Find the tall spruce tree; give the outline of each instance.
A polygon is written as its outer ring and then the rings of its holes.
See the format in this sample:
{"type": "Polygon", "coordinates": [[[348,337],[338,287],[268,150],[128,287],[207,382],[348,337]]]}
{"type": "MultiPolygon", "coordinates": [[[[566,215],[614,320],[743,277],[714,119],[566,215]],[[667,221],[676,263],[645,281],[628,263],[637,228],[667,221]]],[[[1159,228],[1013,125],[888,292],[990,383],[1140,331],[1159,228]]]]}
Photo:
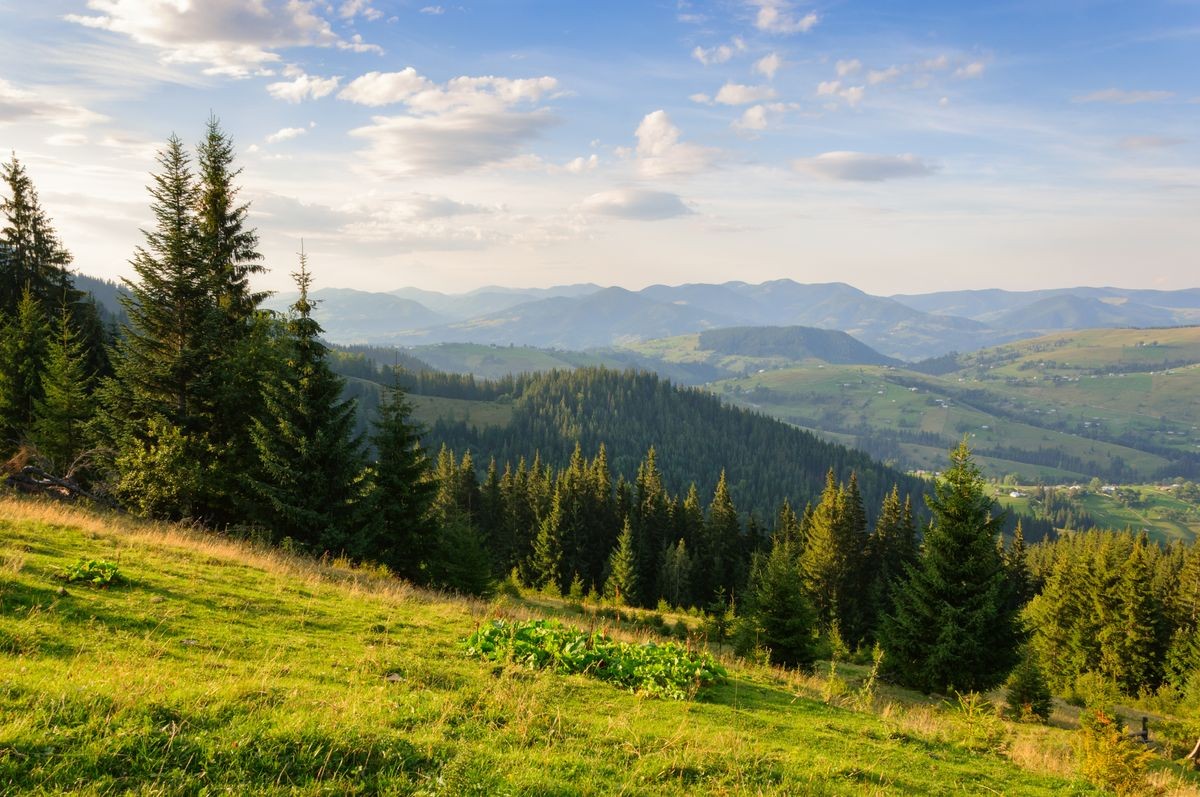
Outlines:
{"type": "Polygon", "coordinates": [[[26,291],[30,292],[44,313],[48,315],[65,301],[74,302],[79,298],[68,272],[71,256],[60,242],[47,215],[41,207],[37,192],[23,165],[13,155],[9,162],[0,165],[0,181],[4,186],[4,195],[0,197],[0,215],[4,219],[0,231],[0,313],[14,313],[26,291]]]}
{"type": "Polygon", "coordinates": [[[884,620],[880,635],[888,669],[904,684],[925,691],[984,691],[1001,683],[1018,660],[1022,636],[1012,604],[1006,571],[994,543],[1004,518],[994,512],[994,503],[964,441],[950,455],[951,464],[937,483],[934,496],[927,499],[933,518],[918,565],[910,568],[906,582],[896,591],[894,612],[884,620]]]}
{"type": "Polygon", "coordinates": [[[814,633],[816,626],[816,614],[805,592],[800,562],[800,553],[794,513],[784,504],[769,553],[755,555],[742,609],[743,623],[739,629],[739,637],[746,642],[766,647],[772,664],[809,670],[814,662],[814,633]]]}
{"type": "Polygon", "coordinates": [[[898,487],[894,487],[882,503],[875,527],[868,541],[866,598],[866,626],[871,636],[876,636],[881,619],[892,612],[893,606],[892,592],[903,577],[907,568],[915,563],[917,554],[916,535],[910,504],[907,500],[901,505],[898,487]]]}
{"type": "Polygon", "coordinates": [[[130,294],[121,298],[130,321],[114,353],[114,374],[101,388],[106,434],[115,455],[116,492],[130,505],[147,513],[172,517],[207,516],[219,452],[208,436],[215,417],[212,359],[219,349],[215,310],[206,273],[197,255],[196,186],[189,159],[181,140],[173,135],[158,156],[159,169],[150,187],[155,228],[144,232],[145,245],[137,247],[132,263],[138,280],[125,282],[130,294]]]}
{"type": "Polygon", "coordinates": [[[87,430],[95,409],[91,393],[92,374],[87,372],[86,355],[83,344],[74,328],[69,310],[64,305],[48,343],[46,363],[42,379],[43,398],[36,403],[33,437],[40,454],[46,458],[55,472],[67,475],[76,459],[86,448],[87,430]]]}
{"type": "Polygon", "coordinates": [[[401,387],[394,385],[387,389],[374,424],[371,442],[376,454],[373,472],[369,525],[371,539],[363,545],[366,555],[387,565],[397,575],[419,583],[427,579],[428,565],[437,545],[437,529],[430,511],[436,487],[429,472],[429,462],[420,446],[420,429],[411,420],[412,407],[401,387]]]}
{"type": "Polygon", "coordinates": [[[604,588],[604,596],[618,605],[632,604],[638,593],[638,574],[632,527],[627,518],[609,559],[608,574],[604,588]]]}
{"type": "Polygon", "coordinates": [[[807,591],[817,613],[818,624],[823,631],[829,631],[835,623],[843,633],[848,631],[852,608],[855,604],[855,579],[858,572],[856,542],[852,520],[848,513],[845,489],[838,482],[831,468],[827,473],[825,488],[808,522],[806,545],[801,556],[801,566],[807,591]]]}
{"type": "MultiPolygon", "coordinates": [[[[47,360],[50,331],[40,306],[30,290],[25,290],[13,315],[0,325],[0,452],[8,452],[29,439],[34,426],[37,406],[44,398],[43,378],[47,360]]],[[[0,314],[0,323],[5,320],[0,314]]]]}
{"type": "Polygon", "coordinates": [[[701,571],[703,575],[697,600],[706,604],[716,599],[719,594],[729,596],[742,585],[736,581],[741,533],[741,527],[736,508],[730,494],[725,473],[722,469],[701,533],[701,542],[698,553],[701,571]]]}
{"type": "Polygon", "coordinates": [[[355,402],[341,399],[344,381],[329,369],[326,346],[320,341],[321,327],[311,314],[315,306],[308,296],[312,281],[303,252],[294,278],[300,293],[287,320],[284,341],[287,365],[281,377],[264,385],[264,416],[254,419],[251,436],[259,457],[259,470],[254,486],[260,501],[258,518],[277,541],[287,536],[314,552],[345,552],[362,556],[361,539],[356,539],[360,518],[364,465],[361,440],[354,436],[355,402]]]}

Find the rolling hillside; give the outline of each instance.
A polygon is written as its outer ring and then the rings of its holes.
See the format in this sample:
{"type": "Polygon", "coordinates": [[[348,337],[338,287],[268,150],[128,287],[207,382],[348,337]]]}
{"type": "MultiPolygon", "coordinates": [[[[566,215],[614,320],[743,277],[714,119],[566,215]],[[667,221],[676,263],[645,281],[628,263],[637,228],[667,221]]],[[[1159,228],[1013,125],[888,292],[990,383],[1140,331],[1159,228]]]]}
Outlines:
{"type": "MultiPolygon", "coordinates": [[[[969,716],[904,691],[882,686],[879,695],[859,700],[864,670],[842,663],[840,694],[829,693],[824,675],[806,676],[728,660],[730,679],[686,702],[637,696],[591,678],[526,669],[517,662],[486,663],[466,656],[463,640],[487,619],[560,615],[579,625],[590,622],[557,600],[508,598],[489,604],[422,592],[373,571],[297,558],[182,527],[159,525],[0,497],[0,675],[0,792],[21,793],[466,794],[928,794],[989,793],[1047,795],[1095,793],[1077,779],[1072,745],[1073,709],[1059,705],[1051,728],[996,721],[1003,746],[986,743],[969,716]],[[63,583],[54,576],[82,558],[117,562],[122,580],[107,588],[63,583]]],[[[603,626],[622,639],[660,638],[609,619],[603,626]]],[[[1159,775],[1180,794],[1187,794],[1186,774],[1177,769],[1159,775]]]]}

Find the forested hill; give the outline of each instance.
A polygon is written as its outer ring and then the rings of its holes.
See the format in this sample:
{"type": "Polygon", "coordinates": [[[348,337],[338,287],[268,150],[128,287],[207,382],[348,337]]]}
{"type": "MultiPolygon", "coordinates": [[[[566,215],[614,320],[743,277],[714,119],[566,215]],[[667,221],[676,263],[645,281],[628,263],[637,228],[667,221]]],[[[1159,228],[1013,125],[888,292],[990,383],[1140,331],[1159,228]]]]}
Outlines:
{"type": "MultiPolygon", "coordinates": [[[[711,494],[723,468],[738,508],[763,519],[772,517],[785,497],[798,509],[819,497],[831,466],[840,480],[856,471],[866,507],[872,513],[895,483],[919,508],[928,483],[877,463],[864,454],[822,440],[809,433],[765,416],[723,404],[716,396],[696,389],[679,388],[651,373],[592,368],[524,376],[504,381],[513,405],[509,425],[476,428],[464,421],[434,423],[423,440],[433,452],[444,443],[459,452],[470,449],[481,466],[493,455],[499,462],[529,459],[538,451],[546,463],[565,467],[578,440],[589,453],[605,443],[613,471],[632,479],[649,445],[655,447],[668,490],[683,492],[693,481],[702,494],[711,494]]],[[[481,397],[495,395],[488,382],[480,386],[481,397]]]]}

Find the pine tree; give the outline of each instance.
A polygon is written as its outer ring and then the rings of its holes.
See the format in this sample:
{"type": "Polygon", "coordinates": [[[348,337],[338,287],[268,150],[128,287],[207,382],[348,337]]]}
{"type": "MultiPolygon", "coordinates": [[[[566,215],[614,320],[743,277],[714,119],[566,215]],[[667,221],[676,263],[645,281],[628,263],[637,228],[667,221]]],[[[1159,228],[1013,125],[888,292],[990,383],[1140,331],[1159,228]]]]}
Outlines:
{"type": "Polygon", "coordinates": [[[6,187],[7,196],[0,200],[0,213],[3,217],[3,225],[0,229],[0,313],[13,315],[27,290],[47,315],[64,302],[75,302],[79,296],[73,290],[68,268],[72,258],[59,241],[49,219],[40,204],[37,192],[25,169],[13,154],[10,161],[0,166],[0,179],[6,187]]]}
{"type": "Polygon", "coordinates": [[[732,500],[724,470],[722,470],[714,493],[702,531],[702,545],[698,553],[699,567],[706,577],[702,585],[704,590],[696,596],[700,602],[709,602],[719,593],[730,595],[740,584],[736,583],[737,561],[740,545],[741,529],[736,508],[732,500]]]}
{"type": "Polygon", "coordinates": [[[664,558],[662,569],[659,579],[663,598],[673,607],[683,607],[693,604],[691,585],[693,562],[688,552],[685,540],[680,538],[675,545],[668,548],[664,558]]]}
{"type": "Polygon", "coordinates": [[[371,442],[376,454],[371,502],[371,528],[374,538],[364,546],[366,555],[387,565],[397,575],[419,583],[426,579],[428,566],[437,546],[438,534],[430,511],[436,487],[430,476],[428,460],[420,446],[420,429],[411,420],[412,407],[402,389],[395,385],[387,390],[374,425],[371,442]]]}
{"type": "Polygon", "coordinates": [[[34,427],[37,406],[44,398],[43,376],[46,367],[50,332],[40,306],[27,289],[18,303],[14,316],[0,328],[0,451],[12,450],[29,437],[34,427]]]}
{"type": "Polygon", "coordinates": [[[786,667],[811,668],[815,656],[813,635],[816,625],[816,616],[805,592],[798,548],[794,532],[789,528],[775,533],[770,552],[756,557],[746,592],[743,613],[751,628],[741,628],[741,635],[746,636],[752,630],[758,644],[768,649],[771,663],[786,667]]]}
{"type": "Polygon", "coordinates": [[[854,600],[852,594],[856,572],[850,519],[847,515],[844,488],[837,483],[834,472],[831,468],[827,474],[825,487],[820,500],[812,512],[808,528],[806,545],[801,556],[801,566],[807,591],[817,613],[818,623],[822,630],[828,631],[836,621],[841,629],[846,630],[845,619],[854,600]]]}
{"type": "Polygon", "coordinates": [[[1019,519],[1014,530],[1012,541],[1004,553],[1004,563],[1011,586],[1014,606],[1019,610],[1033,597],[1033,587],[1031,574],[1029,570],[1022,523],[1019,519]]]}
{"type": "Polygon", "coordinates": [[[50,337],[42,383],[44,398],[36,402],[33,437],[40,454],[49,460],[54,471],[66,476],[77,457],[86,447],[86,429],[94,414],[94,406],[90,392],[91,376],[86,370],[86,354],[82,342],[74,328],[69,310],[63,307],[54,332],[50,337]]]}
{"type": "Polygon", "coordinates": [[[907,501],[901,505],[898,488],[894,487],[882,503],[875,527],[868,541],[868,575],[865,603],[867,609],[866,626],[871,635],[877,635],[880,620],[893,611],[892,592],[907,570],[916,560],[916,537],[910,505],[907,501]]]}
{"type": "Polygon", "coordinates": [[[1044,723],[1049,720],[1052,708],[1052,698],[1050,689],[1036,656],[1032,651],[1026,650],[1006,682],[1006,700],[1010,718],[1018,721],[1033,717],[1044,723]]]}
{"type": "Polygon", "coordinates": [[[631,597],[638,594],[636,557],[631,524],[627,519],[609,559],[608,569],[609,573],[605,583],[604,596],[618,605],[625,605],[631,602],[631,597]]]}
{"type": "Polygon", "coordinates": [[[305,255],[301,253],[299,271],[293,274],[300,294],[286,324],[287,369],[281,377],[264,385],[264,417],[254,419],[251,437],[259,456],[259,475],[253,484],[260,499],[260,520],[277,540],[288,537],[313,551],[364,554],[355,535],[364,467],[361,440],[353,436],[355,409],[353,400],[342,400],[343,380],[329,369],[326,346],[320,341],[321,327],[312,316],[314,306],[308,295],[312,280],[305,255]]]}
{"type": "Polygon", "coordinates": [[[927,499],[933,518],[918,565],[909,569],[907,581],[895,593],[895,612],[886,618],[881,629],[881,644],[887,655],[888,667],[901,683],[928,692],[949,690],[984,691],[1002,682],[1017,661],[1021,635],[1011,603],[1006,572],[993,542],[1004,518],[993,514],[993,501],[964,441],[951,454],[951,464],[935,487],[935,495],[927,499]]]}
{"type": "Polygon", "coordinates": [[[532,554],[527,564],[525,577],[527,581],[538,589],[554,588],[561,596],[565,585],[562,580],[563,554],[562,540],[560,530],[561,510],[557,497],[553,502],[550,512],[541,520],[533,545],[532,554]]]}
{"type": "Polygon", "coordinates": [[[639,467],[633,490],[633,504],[630,515],[634,549],[637,557],[637,579],[638,595],[624,593],[624,599],[632,605],[653,606],[659,596],[656,581],[660,570],[661,558],[668,543],[667,535],[670,527],[670,516],[668,498],[662,480],[662,474],[658,467],[656,450],[651,446],[639,467]]]}

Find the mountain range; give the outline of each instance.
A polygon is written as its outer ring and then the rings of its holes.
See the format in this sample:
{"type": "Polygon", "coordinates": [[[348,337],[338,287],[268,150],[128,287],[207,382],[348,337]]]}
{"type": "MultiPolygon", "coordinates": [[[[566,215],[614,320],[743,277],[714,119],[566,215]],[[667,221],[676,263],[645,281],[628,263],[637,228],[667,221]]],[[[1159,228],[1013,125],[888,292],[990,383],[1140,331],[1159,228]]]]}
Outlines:
{"type": "MultiPolygon", "coordinates": [[[[963,352],[1066,329],[1173,326],[1200,322],[1200,289],[1166,291],[1089,287],[1033,291],[981,290],[876,297],[844,283],[803,284],[785,279],[753,284],[737,281],[715,284],[653,285],[638,291],[582,283],[541,289],[487,287],[456,295],[407,287],[386,293],[327,288],[312,293],[319,302],[316,315],[332,342],[408,346],[458,342],[581,350],[625,346],[643,341],[731,327],[762,326],[804,326],[843,331],[889,357],[912,361],[957,351],[963,352]]],[[[295,296],[284,293],[267,300],[269,308],[284,310],[295,296]]]]}

